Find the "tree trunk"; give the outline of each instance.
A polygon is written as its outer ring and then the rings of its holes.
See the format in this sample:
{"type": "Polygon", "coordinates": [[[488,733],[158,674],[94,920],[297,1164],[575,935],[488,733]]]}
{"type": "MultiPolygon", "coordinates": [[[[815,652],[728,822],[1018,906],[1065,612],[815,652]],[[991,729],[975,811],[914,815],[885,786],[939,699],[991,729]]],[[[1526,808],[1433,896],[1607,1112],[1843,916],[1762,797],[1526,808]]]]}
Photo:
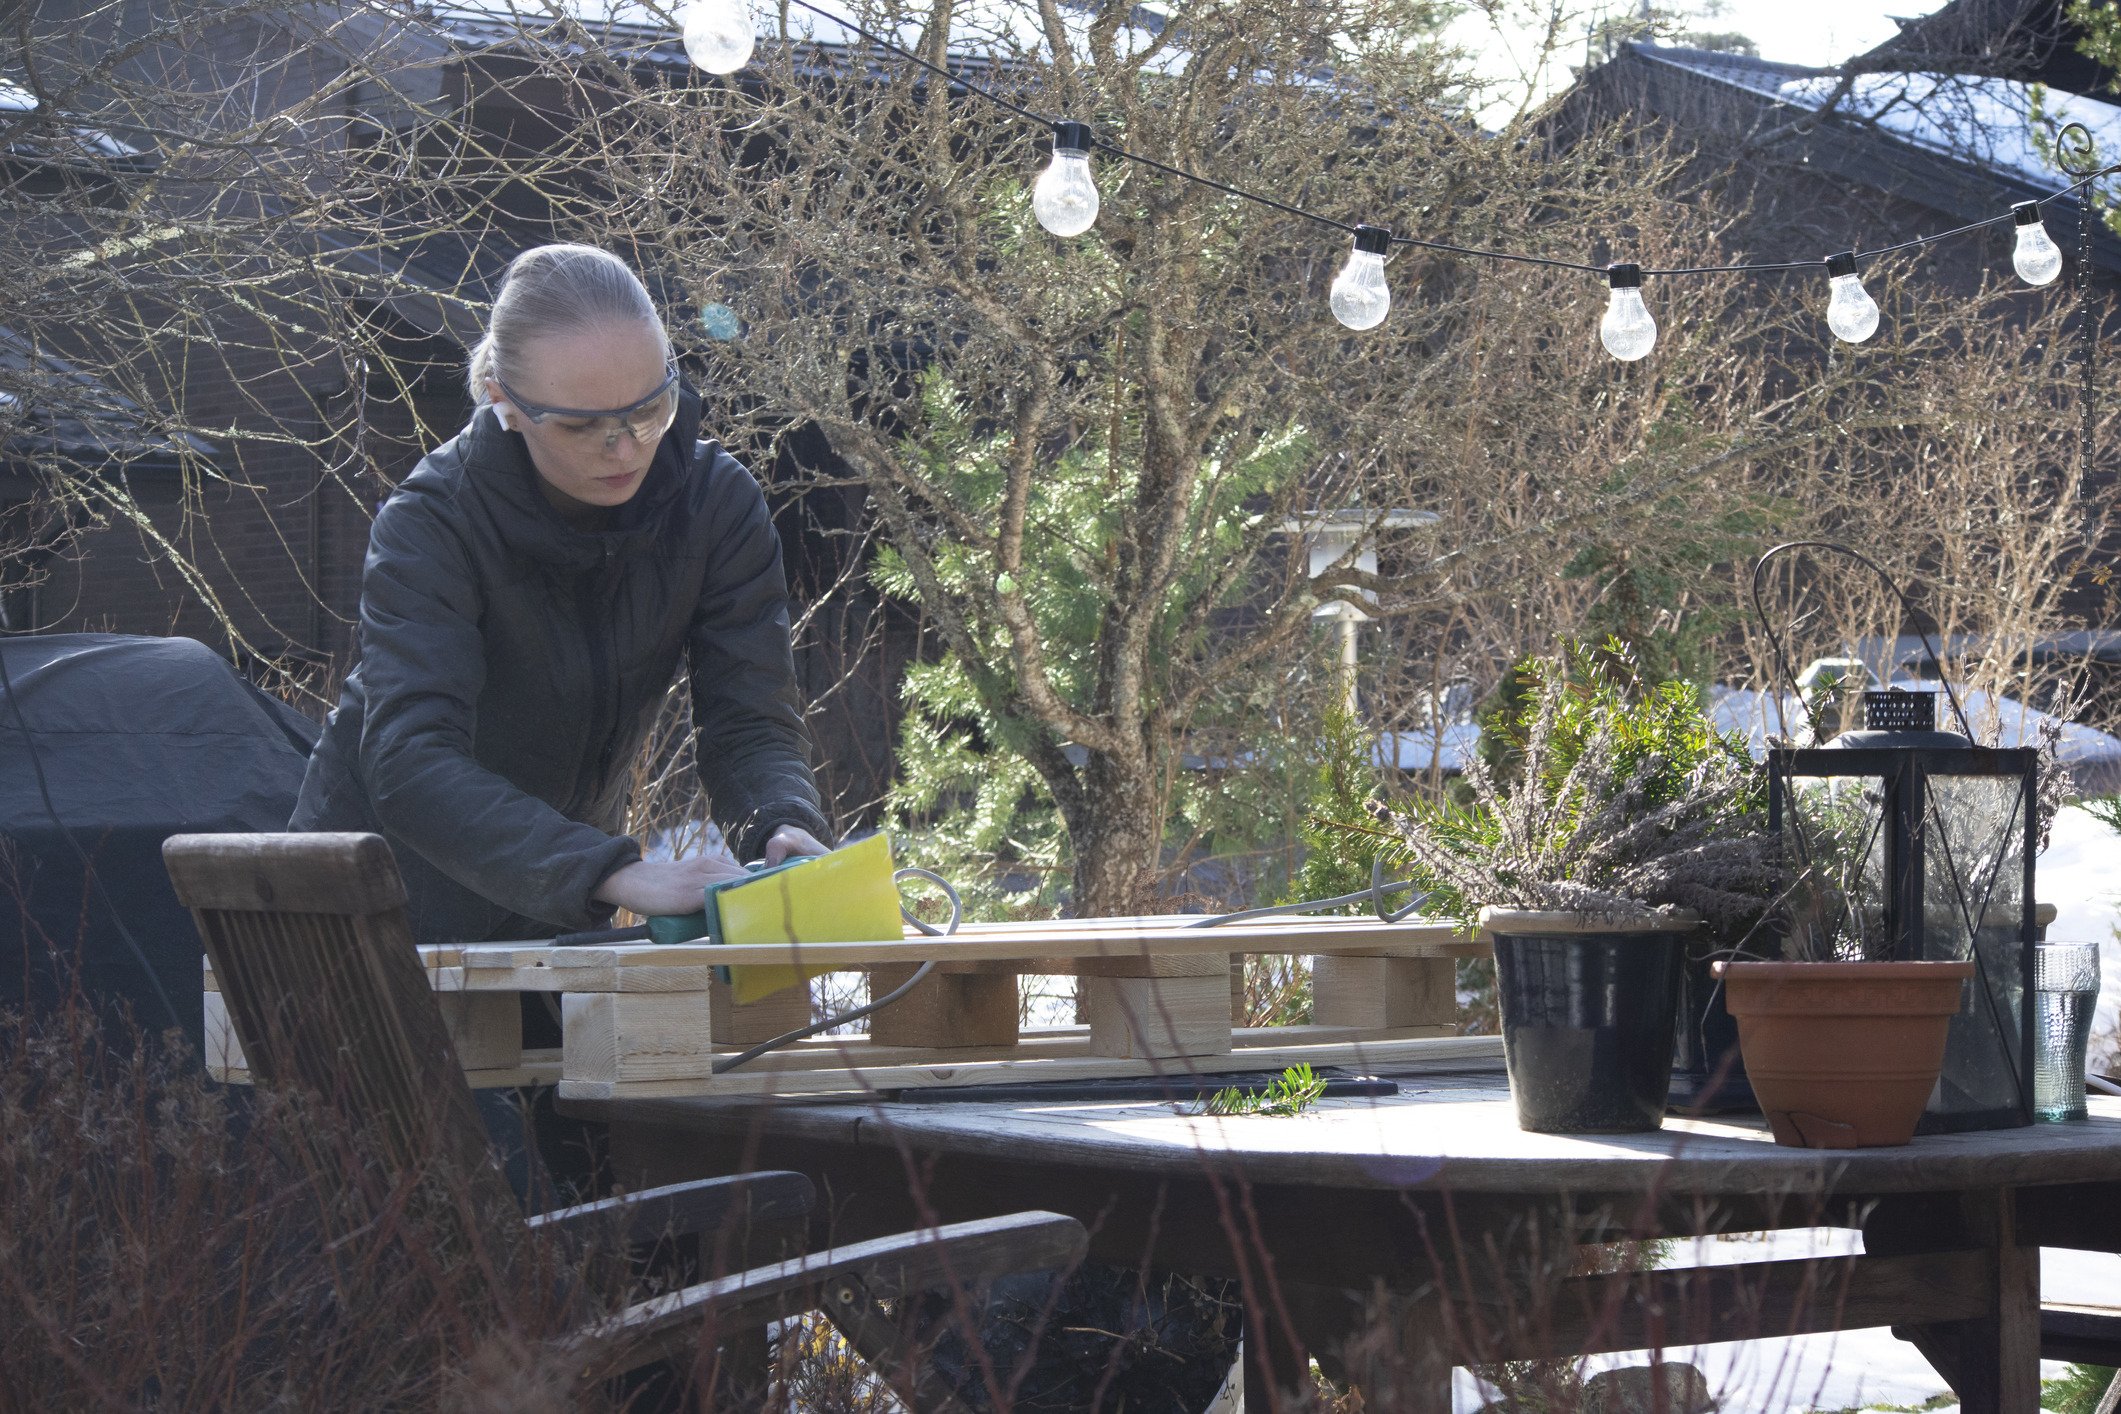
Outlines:
{"type": "Polygon", "coordinates": [[[1130,916],[1158,911],[1153,885],[1160,859],[1161,827],[1151,773],[1146,762],[1121,760],[1093,752],[1081,775],[1081,806],[1066,817],[1074,860],[1074,912],[1076,916],[1130,916]]]}

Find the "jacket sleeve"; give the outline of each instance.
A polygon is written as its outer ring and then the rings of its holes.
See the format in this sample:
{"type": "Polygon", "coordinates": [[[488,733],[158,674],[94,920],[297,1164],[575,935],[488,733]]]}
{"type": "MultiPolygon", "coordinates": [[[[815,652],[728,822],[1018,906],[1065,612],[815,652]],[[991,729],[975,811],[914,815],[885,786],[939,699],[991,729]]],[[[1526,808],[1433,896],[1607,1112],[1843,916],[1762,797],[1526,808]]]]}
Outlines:
{"type": "Polygon", "coordinates": [[[718,821],[739,859],[757,858],[770,834],[784,824],[798,825],[829,845],[833,840],[809,761],[810,743],[803,724],[790,639],[790,612],[779,541],[759,485],[739,463],[711,443],[701,460],[709,536],[707,576],[689,628],[687,642],[698,770],[718,821]]]}
{"type": "Polygon", "coordinates": [[[610,872],[641,857],[637,843],[573,820],[480,764],[473,753],[475,710],[484,675],[480,586],[465,545],[434,514],[424,498],[400,494],[387,501],[376,517],[364,571],[360,629],[365,711],[360,744],[360,769],[379,824],[458,884],[511,910],[570,930],[600,926],[612,910],[590,897],[610,872]]]}

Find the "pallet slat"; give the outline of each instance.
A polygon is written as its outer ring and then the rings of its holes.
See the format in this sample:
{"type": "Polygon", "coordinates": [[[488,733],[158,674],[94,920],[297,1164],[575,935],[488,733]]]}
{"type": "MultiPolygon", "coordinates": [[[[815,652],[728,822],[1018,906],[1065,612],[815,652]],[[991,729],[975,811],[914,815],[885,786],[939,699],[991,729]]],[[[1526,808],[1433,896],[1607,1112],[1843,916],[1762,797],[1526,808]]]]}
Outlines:
{"type": "Polygon", "coordinates": [[[1368,925],[1302,930],[1166,929],[1153,932],[1047,931],[1013,934],[961,932],[948,940],[925,937],[854,943],[685,944],[666,946],[645,943],[558,949],[542,944],[492,943],[463,947],[464,986],[476,990],[609,991],[686,990],[702,985],[691,971],[722,965],[796,965],[817,969],[865,970],[878,965],[915,964],[935,957],[945,963],[1016,962],[1035,972],[1056,958],[1123,962],[1248,952],[1317,955],[1432,957],[1485,957],[1489,946],[1439,925],[1368,925]]]}
{"type": "Polygon", "coordinates": [[[1055,1082],[1161,1074],[1213,1074],[1241,1070],[1275,1070],[1299,1064],[1353,1066],[1369,1070],[1401,1070],[1423,1066],[1492,1062],[1502,1058],[1499,1037],[1448,1037],[1239,1049],[1219,1055],[1150,1062],[1037,1047],[1028,1035],[1016,1054],[1000,1059],[955,1058],[902,1064],[879,1064],[872,1058],[857,1066],[795,1070],[774,1068],[771,1055],[744,1069],[715,1077],[711,1090],[681,1082],[616,1083],[562,1079],[557,1088],[562,1099],[586,1100],[863,1094],[933,1086],[1055,1082]]]}
{"type": "MultiPolygon", "coordinates": [[[[1434,922],[1386,924],[1374,919],[1269,920],[1209,929],[1153,918],[970,925],[946,940],[922,934],[860,943],[569,947],[509,942],[421,948],[421,962],[474,1084],[523,1083],[513,1077],[554,1072],[551,1060],[532,1061],[522,1052],[517,992],[559,993],[566,1037],[556,1068],[562,1094],[574,1098],[840,1093],[930,1085],[1281,1068],[1286,1065],[1403,1064],[1498,1053],[1492,1038],[1457,1038],[1453,958],[1486,955],[1487,945],[1434,922]],[[713,1060],[808,1022],[808,990],[795,988],[739,1009],[714,975],[719,966],[797,964],[813,970],[868,970],[874,996],[932,958],[939,967],[917,994],[874,1018],[870,1036],[811,1038],[722,1077],[712,1074],[713,1060]],[[1246,1030],[1235,1026],[1233,967],[1249,952],[1316,956],[1319,1025],[1246,1030]],[[1072,972],[1080,977],[1087,1026],[1017,1035],[1017,976],[1026,972],[1072,972]]],[[[208,1068],[228,1080],[247,1074],[207,969],[208,1068]]]]}

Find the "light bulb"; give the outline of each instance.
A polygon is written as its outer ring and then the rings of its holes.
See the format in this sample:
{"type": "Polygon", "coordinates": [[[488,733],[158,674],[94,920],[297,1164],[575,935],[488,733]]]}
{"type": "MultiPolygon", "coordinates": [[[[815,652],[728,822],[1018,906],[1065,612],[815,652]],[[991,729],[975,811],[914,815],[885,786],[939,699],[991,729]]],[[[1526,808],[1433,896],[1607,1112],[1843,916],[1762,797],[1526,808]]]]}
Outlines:
{"type": "Polygon", "coordinates": [[[1390,310],[1391,296],[1384,269],[1384,255],[1389,250],[1391,235],[1385,228],[1368,225],[1357,225],[1353,249],[1331,286],[1329,301],[1335,319],[1351,330],[1367,330],[1383,322],[1390,310]]]}
{"type": "Polygon", "coordinates": [[[1634,263],[1616,263],[1608,267],[1610,292],[1608,306],[1600,325],[1601,342],[1608,353],[1619,361],[1632,362],[1647,356],[1654,347],[1658,330],[1655,322],[1641,296],[1641,269],[1634,263]]]}
{"type": "Polygon", "coordinates": [[[1086,124],[1064,121],[1054,125],[1054,151],[1051,163],[1038,178],[1033,191],[1033,211],[1041,226],[1057,237],[1074,237],[1092,227],[1100,210],[1100,198],[1088,159],[1093,135],[1086,124]]]}
{"type": "Polygon", "coordinates": [[[2014,204],[2016,242],[2013,257],[2014,269],[2021,279],[2034,286],[2043,286],[2055,280],[2062,270],[2063,253],[2045,230],[2040,218],[2038,202],[2028,201],[2014,204]]]}
{"type": "Polygon", "coordinates": [[[745,0],[693,0],[682,11],[683,44],[692,63],[709,73],[724,75],[736,72],[748,63],[754,51],[756,34],[753,16],[745,0]]]}
{"type": "Polygon", "coordinates": [[[1880,317],[1879,307],[1863,288],[1856,273],[1854,252],[1843,252],[1826,258],[1831,293],[1827,314],[1829,327],[1835,336],[1846,342],[1859,343],[1869,338],[1877,329],[1880,317]]]}

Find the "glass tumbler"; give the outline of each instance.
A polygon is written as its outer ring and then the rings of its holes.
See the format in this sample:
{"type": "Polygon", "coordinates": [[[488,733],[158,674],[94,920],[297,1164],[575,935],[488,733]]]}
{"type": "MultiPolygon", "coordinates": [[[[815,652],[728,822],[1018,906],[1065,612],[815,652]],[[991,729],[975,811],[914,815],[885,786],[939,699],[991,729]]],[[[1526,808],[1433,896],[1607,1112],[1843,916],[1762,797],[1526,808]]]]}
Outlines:
{"type": "Polygon", "coordinates": [[[2100,985],[2099,945],[2094,942],[2049,942],[2036,945],[2035,1114],[2047,1122],[2087,1119],[2085,1076],[2087,1045],[2100,985]]]}

